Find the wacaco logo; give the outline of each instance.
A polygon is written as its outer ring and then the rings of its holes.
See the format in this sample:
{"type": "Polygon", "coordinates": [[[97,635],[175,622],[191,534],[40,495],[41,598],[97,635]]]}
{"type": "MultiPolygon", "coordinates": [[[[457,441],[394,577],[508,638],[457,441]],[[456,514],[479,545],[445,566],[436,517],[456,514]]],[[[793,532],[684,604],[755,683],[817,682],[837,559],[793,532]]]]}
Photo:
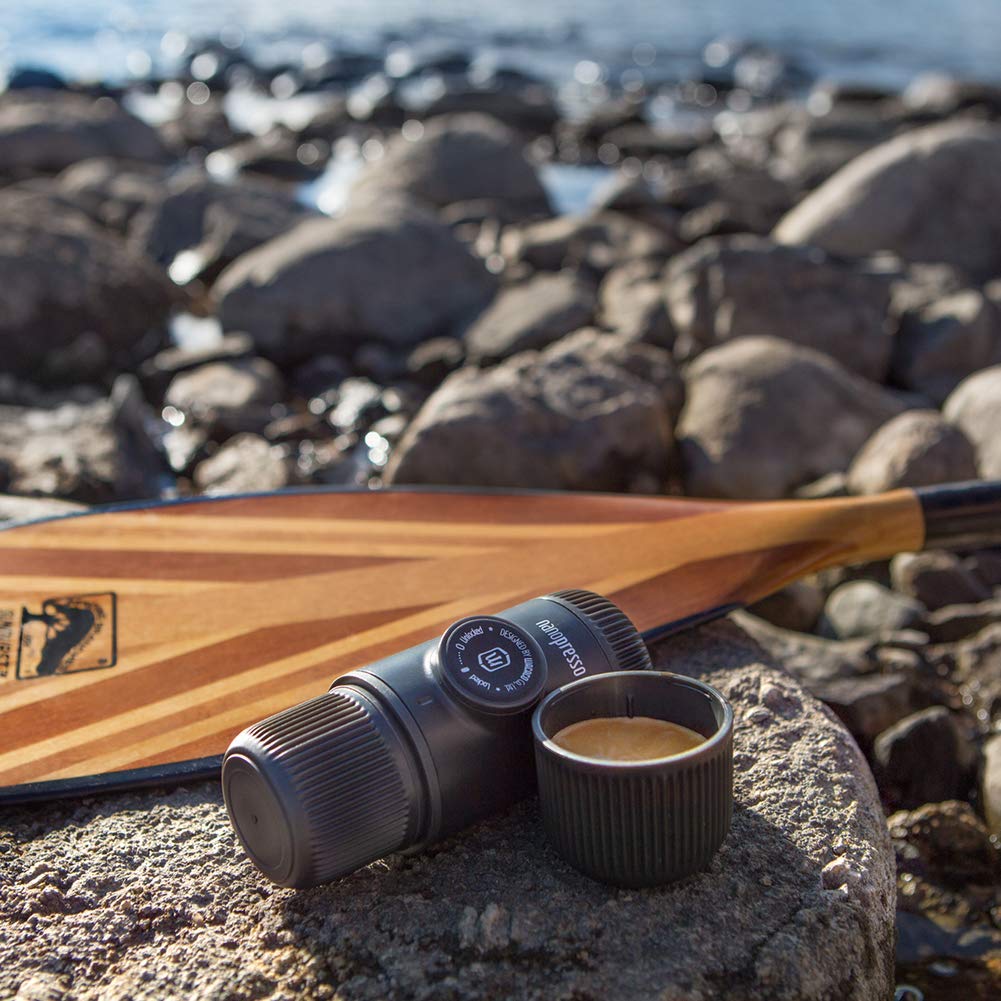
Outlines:
{"type": "Polygon", "coordinates": [[[0,607],[0,678],[15,677],[22,680],[111,667],[116,663],[116,595],[109,592],[46,599],[38,609],[27,606],[0,607]]]}

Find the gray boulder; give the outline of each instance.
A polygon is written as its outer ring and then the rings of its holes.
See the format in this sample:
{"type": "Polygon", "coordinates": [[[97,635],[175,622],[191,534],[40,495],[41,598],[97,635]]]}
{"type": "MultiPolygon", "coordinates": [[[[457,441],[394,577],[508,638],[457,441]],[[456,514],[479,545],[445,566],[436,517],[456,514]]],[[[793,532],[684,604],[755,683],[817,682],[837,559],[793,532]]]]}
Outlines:
{"type": "Polygon", "coordinates": [[[65,198],[101,225],[124,235],[132,219],[138,211],[162,198],[166,168],[153,164],[131,163],[124,167],[120,160],[105,157],[86,160],[73,164],[60,173],[56,179],[57,190],[65,198]]]}
{"type": "Polygon", "coordinates": [[[991,598],[991,590],[956,554],[944,551],[930,550],[918,553],[901,553],[892,558],[890,565],[891,580],[895,590],[918,600],[927,608],[933,611],[948,605],[977,603],[991,598]]]}
{"type": "Polygon", "coordinates": [[[747,608],[750,613],[777,627],[784,629],[802,632],[811,632],[816,625],[825,604],[825,592],[814,579],[804,579],[793,582],[782,589],[756,602],[747,608]]]}
{"type": "Polygon", "coordinates": [[[919,600],[895,592],[870,580],[855,580],[839,585],[828,597],[818,631],[823,635],[838,639],[849,639],[920,627],[926,610],[919,600]]]}
{"type": "Polygon", "coordinates": [[[677,428],[687,492],[695,496],[777,498],[826,474],[845,469],[864,441],[883,423],[903,410],[903,404],[887,391],[846,370],[826,355],[776,338],[744,337],[706,351],[684,372],[688,397],[677,428]]]}
{"type": "Polygon", "coordinates": [[[162,162],[166,156],[156,130],[127,112],[110,97],[91,98],[84,95],[61,91],[8,91],[0,97],[0,175],[22,176],[40,173],[55,173],[76,162],[95,157],[112,157],[124,160],[162,162]]]}
{"type": "Polygon", "coordinates": [[[915,684],[906,673],[868,675],[856,678],[837,679],[822,686],[816,694],[831,708],[852,734],[867,747],[876,736],[908,715],[913,709],[915,684]]]}
{"type": "Polygon", "coordinates": [[[691,358],[708,348],[744,336],[769,335],[827,353],[846,367],[878,382],[886,376],[892,344],[886,318],[890,297],[890,277],[869,266],[836,261],[817,248],[782,247],[763,237],[739,236],[730,238],[705,240],[671,260],[666,273],[667,302],[677,335],[675,351],[682,358],[691,358]]]}
{"type": "Polygon", "coordinates": [[[95,380],[109,371],[126,369],[155,351],[162,343],[167,317],[175,295],[163,273],[149,260],[129,250],[123,239],[98,227],[84,215],[47,198],[27,199],[14,191],[0,192],[0,343],[5,371],[45,384],[95,380]]]}
{"type": "Polygon", "coordinates": [[[337,994],[350,999],[452,996],[466,999],[582,997],[749,1001],[870,1001],[893,993],[894,860],[876,790],[864,760],[844,729],[738,629],[717,624],[654,648],[657,667],[697,674],[723,691],[735,708],[734,816],[730,834],[708,870],[672,887],[629,893],[591,881],[563,863],[547,845],[536,802],[531,800],[419,855],[390,857],[332,885],[301,893],[270,886],[243,855],[227,820],[217,781],[178,789],[114,794],[67,807],[61,803],[7,809],[0,820],[5,879],[0,882],[0,994],[56,989],[79,998],[283,997],[337,994]],[[73,956],[73,962],[54,967],[53,956],[73,956]]]}
{"type": "Polygon", "coordinates": [[[540,349],[569,333],[587,325],[592,319],[595,307],[595,292],[592,286],[571,272],[560,272],[553,274],[539,274],[523,283],[503,288],[488,307],[473,321],[464,336],[468,357],[475,362],[489,362],[504,358],[523,350],[540,349]]]}
{"type": "Polygon", "coordinates": [[[876,738],[873,750],[881,787],[890,803],[897,807],[910,808],[931,802],[954,799],[961,795],[964,769],[964,749],[961,745],[961,735],[950,711],[942,706],[934,706],[901,719],[876,738]]]}
{"type": "Polygon", "coordinates": [[[158,496],[168,482],[166,465],[148,434],[154,418],[146,407],[134,377],[122,376],[116,381],[109,399],[83,404],[69,403],[50,409],[0,406],[0,469],[6,468],[8,481],[4,492],[22,495],[57,497],[91,504],[158,496]]]}
{"type": "Polygon", "coordinates": [[[534,168],[524,156],[521,141],[511,129],[488,115],[469,113],[439,116],[427,122],[419,139],[409,140],[401,134],[390,140],[383,156],[364,169],[351,189],[351,201],[377,201],[389,195],[406,195],[438,208],[458,202],[486,199],[501,202],[526,216],[551,214],[548,198],[534,168]]]}
{"type": "Polygon", "coordinates": [[[962,380],[978,370],[1001,363],[1001,310],[978,290],[965,289],[903,314],[895,337],[891,366],[891,376],[896,384],[922,393],[940,405],[962,380]]]}
{"type": "Polygon", "coordinates": [[[982,753],[981,779],[980,783],[981,799],[988,828],[995,835],[1001,835],[1001,734],[994,734],[985,742],[982,753]]]}
{"type": "Polygon", "coordinates": [[[948,398],[943,408],[945,418],[962,430],[975,447],[980,475],[985,479],[1001,478],[1001,364],[970,376],[961,383],[948,398]]]}
{"type": "Polygon", "coordinates": [[[604,327],[632,341],[649,343],[670,349],[674,344],[675,332],[668,314],[662,279],[663,264],[655,259],[638,259],[612,269],[605,277],[600,288],[600,321],[604,327]]]}
{"type": "Polygon", "coordinates": [[[622,490],[637,486],[655,488],[665,482],[673,452],[671,414],[660,389],[622,364],[630,354],[643,366],[643,353],[628,345],[616,345],[620,359],[604,356],[599,343],[592,340],[569,345],[558,342],[541,353],[524,352],[489,370],[466,368],[451,374],[429,398],[403,437],[385,472],[389,483],[428,483],[568,489],[622,490]]]}
{"type": "Polygon", "coordinates": [[[1001,126],[960,120],[907,132],[857,157],[805,198],[779,222],[774,237],[781,243],[817,245],[842,256],[862,256],[878,250],[891,250],[907,261],[940,261],[950,263],[979,281],[1001,274],[1001,219],[995,209],[1001,201],[1001,126]]]}
{"type": "Polygon", "coordinates": [[[165,393],[164,405],[173,407],[190,420],[212,434],[228,436],[242,430],[261,430],[272,420],[274,407],[281,402],[284,391],[284,382],[280,373],[271,362],[261,358],[239,358],[211,362],[179,373],[172,379],[165,393]]]}
{"type": "Polygon", "coordinates": [[[263,438],[249,433],[241,433],[228,440],[210,457],[199,463],[194,470],[194,482],[199,491],[209,495],[238,494],[274,491],[287,486],[291,479],[289,463],[282,448],[271,444],[263,438]]]}
{"type": "Polygon", "coordinates": [[[88,506],[79,503],[50,498],[28,497],[9,495],[0,495],[0,526],[5,527],[16,524],[51,518],[57,518],[86,511],[88,506]]]}
{"type": "Polygon", "coordinates": [[[873,494],[901,487],[914,487],[969,480],[977,478],[977,463],[974,448],[962,431],[947,422],[936,410],[912,410],[899,415],[878,429],[857,454],[848,471],[848,487],[853,494],[873,494]]]}
{"type": "Polygon", "coordinates": [[[500,253],[510,265],[526,265],[536,270],[557,271],[565,267],[585,267],[596,273],[603,274],[614,267],[637,259],[652,258],[663,261],[682,247],[681,242],[672,234],[659,227],[640,221],[620,212],[603,211],[594,214],[568,215],[522,225],[509,226],[503,232],[500,243],[500,253]]]}
{"type": "Polygon", "coordinates": [[[304,361],[312,355],[358,345],[368,339],[404,348],[449,330],[476,313],[492,295],[496,281],[476,258],[433,216],[407,203],[397,202],[352,211],[337,219],[310,219],[237,259],[222,273],[212,289],[224,329],[249,332],[263,354],[287,362],[304,361]]]}
{"type": "Polygon", "coordinates": [[[295,224],[313,215],[288,193],[268,183],[243,179],[231,184],[216,183],[200,172],[185,172],[162,185],[157,198],[136,212],[129,229],[130,243],[168,269],[175,283],[183,285],[197,279],[210,283],[227,265],[243,254],[291,229],[295,224]]]}

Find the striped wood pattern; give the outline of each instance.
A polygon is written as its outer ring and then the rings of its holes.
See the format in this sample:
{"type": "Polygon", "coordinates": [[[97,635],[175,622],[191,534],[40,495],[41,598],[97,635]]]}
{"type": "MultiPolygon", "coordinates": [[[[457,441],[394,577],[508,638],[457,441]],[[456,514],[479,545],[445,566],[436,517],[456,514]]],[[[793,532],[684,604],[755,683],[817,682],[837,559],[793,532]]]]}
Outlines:
{"type": "Polygon", "coordinates": [[[398,491],[377,492],[295,492],[101,512],[0,530],[0,788],[174,763],[220,754],[237,731],[266,715],[325,690],[336,675],[435,635],[464,614],[498,610],[541,593],[570,586],[595,589],[620,603],[642,631],[724,606],[750,603],[814,569],[921,548],[924,529],[918,503],[910,490],[866,499],[751,504],[609,495],[398,491]]]}

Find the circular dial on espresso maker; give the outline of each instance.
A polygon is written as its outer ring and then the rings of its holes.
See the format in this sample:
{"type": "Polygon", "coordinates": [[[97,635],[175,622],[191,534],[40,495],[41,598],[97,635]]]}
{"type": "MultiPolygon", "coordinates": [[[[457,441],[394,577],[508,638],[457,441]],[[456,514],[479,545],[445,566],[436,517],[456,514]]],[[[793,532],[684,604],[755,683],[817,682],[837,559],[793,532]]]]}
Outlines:
{"type": "Polygon", "coordinates": [[[452,693],[462,701],[488,712],[509,713],[525,709],[533,705],[545,688],[547,673],[545,657],[538,645],[519,628],[501,618],[490,616],[474,616],[455,623],[445,634],[439,644],[437,662],[441,680],[452,693]]]}

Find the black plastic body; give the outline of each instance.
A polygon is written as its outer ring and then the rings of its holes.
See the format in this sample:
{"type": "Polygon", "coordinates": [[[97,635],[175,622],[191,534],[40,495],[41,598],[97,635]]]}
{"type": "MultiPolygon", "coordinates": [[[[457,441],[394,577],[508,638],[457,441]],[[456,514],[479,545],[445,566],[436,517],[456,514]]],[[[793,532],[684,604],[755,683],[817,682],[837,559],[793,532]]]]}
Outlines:
{"type": "Polygon", "coordinates": [[[415,850],[502,810],[533,791],[535,783],[530,717],[539,696],[580,678],[618,669],[610,645],[579,610],[556,596],[540,597],[501,612],[492,618],[509,622],[536,644],[544,660],[545,680],[539,695],[518,711],[492,711],[473,707],[442,682],[438,639],[384,659],[338,678],[331,691],[353,687],[378,703],[410,762],[400,765],[417,778],[420,823],[410,836],[408,848],[415,850]]]}
{"type": "Polygon", "coordinates": [[[733,780],[732,708],[718,691],[697,680],[664,672],[626,671],[581,681],[553,693],[539,705],[532,718],[541,810],[548,835],[562,856],[585,874],[608,883],[635,888],[657,886],[683,878],[707,866],[728,832],[732,816],[733,780]],[[551,741],[562,728],[589,718],[647,716],[681,724],[708,738],[701,745],[675,756],[647,761],[610,761],[576,755],[551,741]]]}

